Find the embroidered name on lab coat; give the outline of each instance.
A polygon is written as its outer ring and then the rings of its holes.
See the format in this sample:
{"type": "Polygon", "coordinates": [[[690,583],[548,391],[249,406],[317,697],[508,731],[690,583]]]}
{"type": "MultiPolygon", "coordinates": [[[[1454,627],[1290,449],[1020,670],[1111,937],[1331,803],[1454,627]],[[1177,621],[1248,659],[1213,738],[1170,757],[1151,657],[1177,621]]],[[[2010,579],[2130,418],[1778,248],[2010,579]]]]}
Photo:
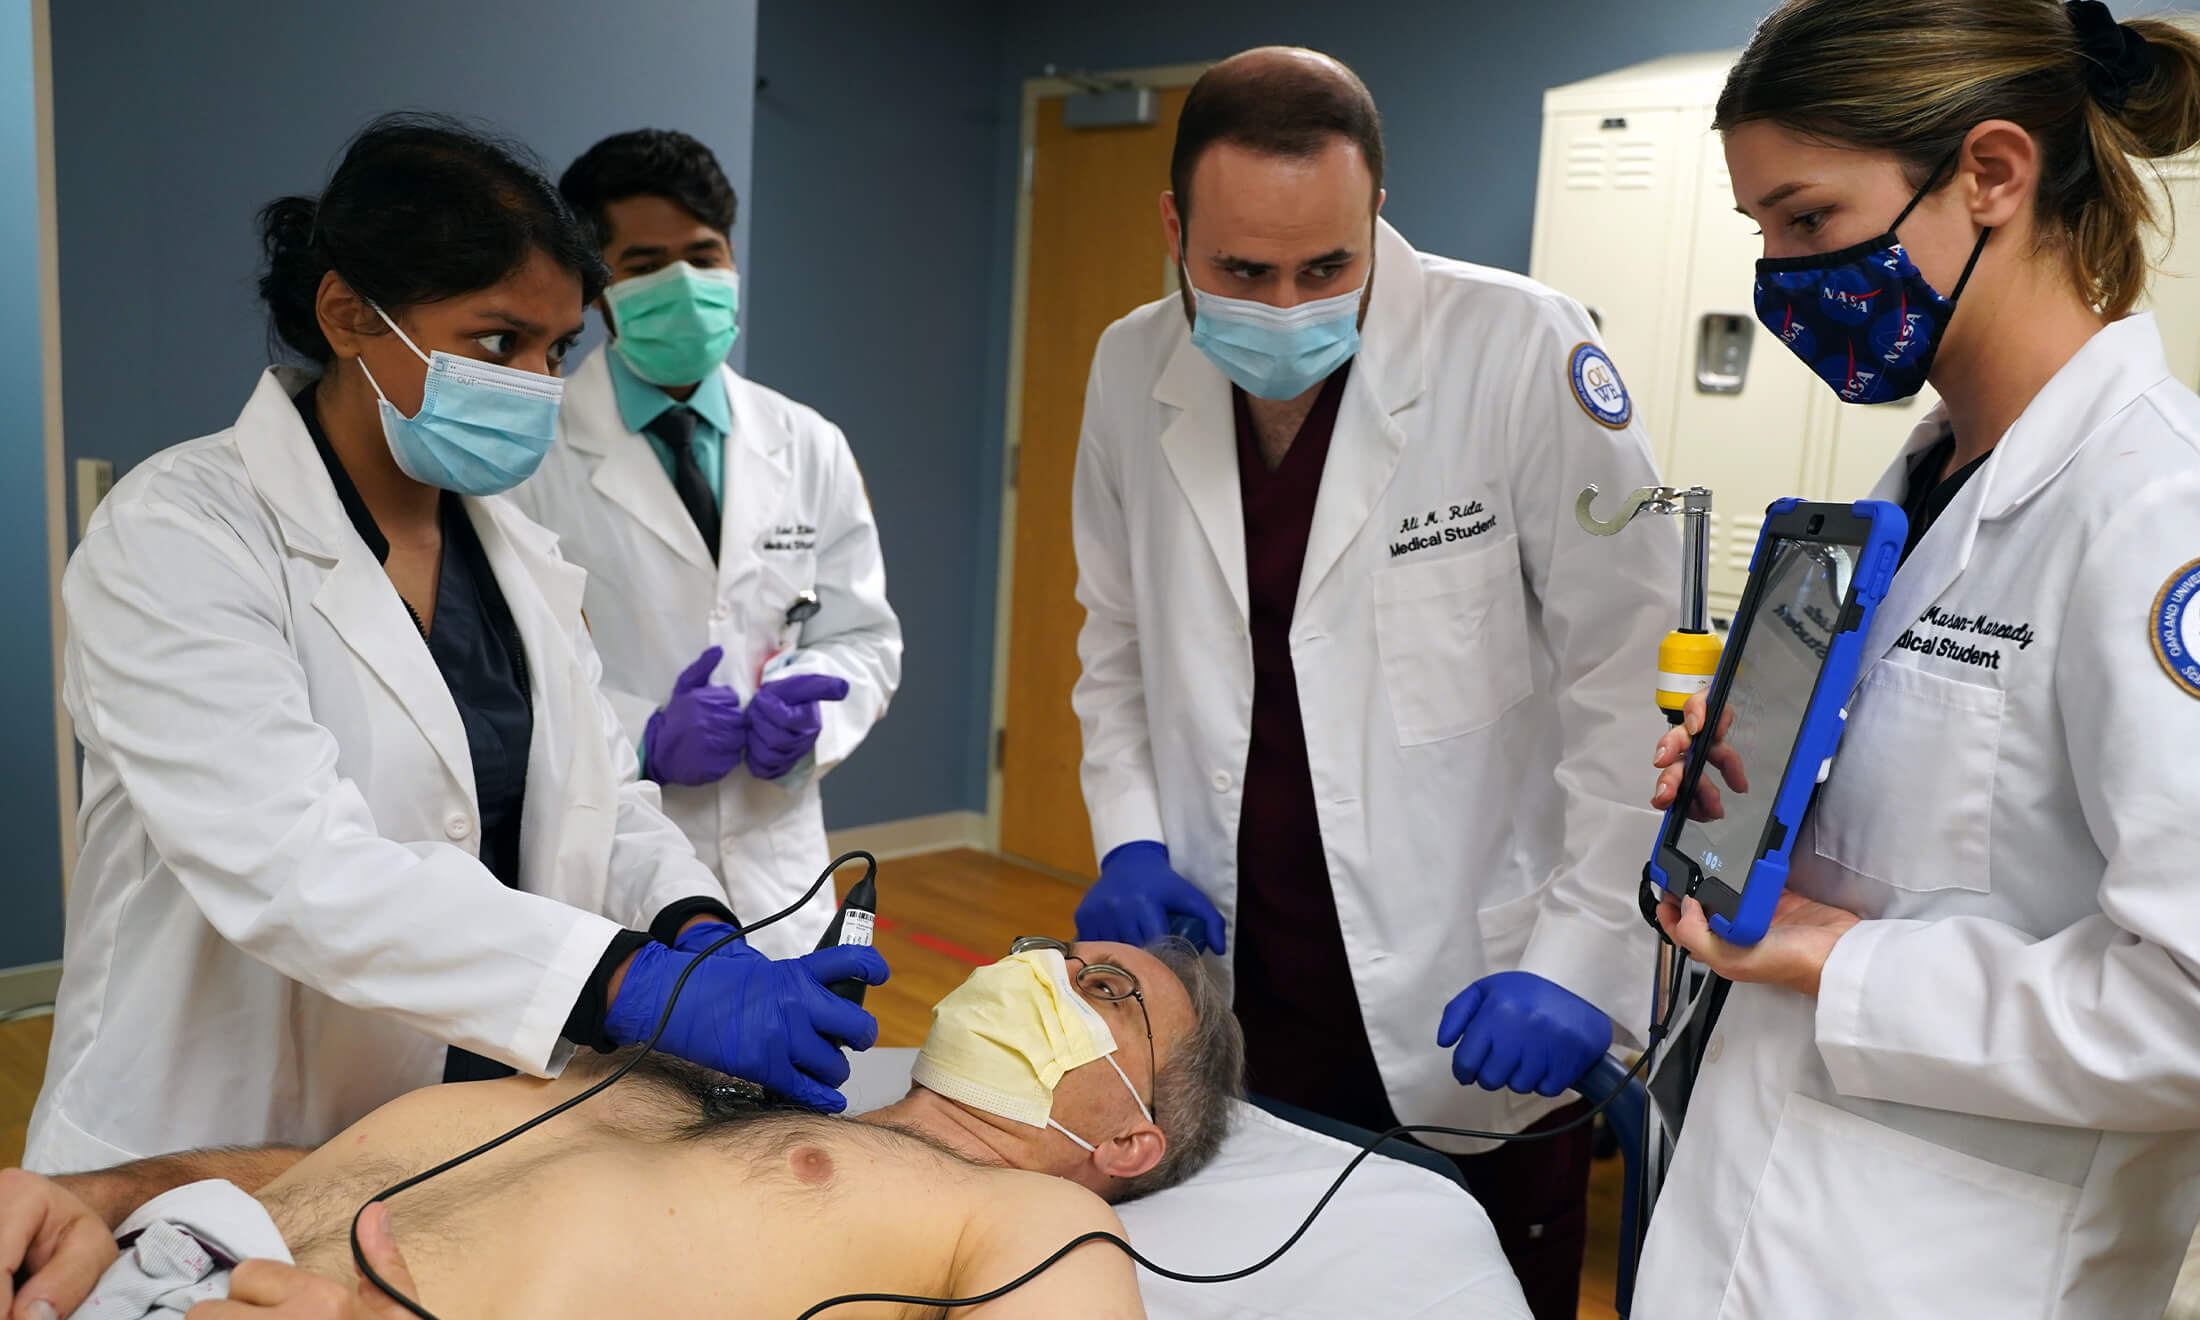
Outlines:
{"type": "Polygon", "coordinates": [[[1483,502],[1474,501],[1406,516],[1400,522],[1398,534],[1402,539],[1389,543],[1389,556],[1393,559],[1446,545],[1464,542],[1494,530],[1497,520],[1495,515],[1487,515],[1483,502]]]}
{"type": "Polygon", "coordinates": [[[1895,642],[1895,648],[1993,671],[2001,670],[2004,650],[1973,644],[1963,638],[1977,636],[2012,643],[2018,651],[2027,650],[2037,639],[2032,623],[1998,619],[1984,613],[1969,615],[1956,614],[1934,606],[1927,609],[1917,625],[1905,631],[1895,642]],[[1938,629],[1941,635],[1921,634],[1920,628],[1938,629]]]}
{"type": "Polygon", "coordinates": [[[813,525],[805,523],[790,523],[773,526],[758,541],[758,550],[765,552],[803,552],[815,549],[817,530],[813,525]]]}

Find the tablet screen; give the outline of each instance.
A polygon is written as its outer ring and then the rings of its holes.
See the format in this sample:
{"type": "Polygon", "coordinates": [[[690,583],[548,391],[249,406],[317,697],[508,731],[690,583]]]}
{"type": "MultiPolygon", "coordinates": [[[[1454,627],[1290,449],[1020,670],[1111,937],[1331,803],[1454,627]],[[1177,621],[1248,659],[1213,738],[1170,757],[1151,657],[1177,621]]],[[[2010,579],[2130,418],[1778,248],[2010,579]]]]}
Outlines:
{"type": "Polygon", "coordinates": [[[1854,578],[1858,546],[1784,540],[1772,542],[1767,579],[1750,615],[1737,621],[1727,646],[1740,648],[1722,707],[1712,718],[1721,735],[1712,743],[1672,846],[1695,860],[1703,874],[1739,892],[1760,850],[1766,827],[1854,578]]]}

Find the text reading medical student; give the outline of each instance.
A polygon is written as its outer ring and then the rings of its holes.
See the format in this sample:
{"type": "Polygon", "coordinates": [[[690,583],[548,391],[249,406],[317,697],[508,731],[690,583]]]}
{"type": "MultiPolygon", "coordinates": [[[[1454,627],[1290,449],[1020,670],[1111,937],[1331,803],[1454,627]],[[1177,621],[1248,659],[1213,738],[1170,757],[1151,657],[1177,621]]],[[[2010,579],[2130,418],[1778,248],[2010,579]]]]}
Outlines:
{"type": "MultiPolygon", "coordinates": [[[[1251,1088],[1372,1129],[1403,1121],[1514,1130],[1552,1119],[1557,1096],[1609,1046],[1615,1019],[1634,1033],[1646,1023],[1653,937],[1636,910],[1636,879],[1656,818],[1636,803],[1641,737],[1657,728],[1645,694],[1679,574],[1670,528],[1625,545],[1580,534],[1571,510],[1580,488],[1651,485],[1651,459],[1625,390],[1579,305],[1521,277],[1421,254],[1381,220],[1381,126],[1366,88],[1341,64],[1310,51],[1266,49],[1225,60],[1193,86],[1181,116],[1163,219],[1185,289],[1119,320],[1099,341],[1088,385],[1074,494],[1083,671],[1073,695],[1084,729],[1083,781],[1103,873],[1077,913],[1085,937],[1150,940],[1174,913],[1201,919],[1211,948],[1234,955],[1236,1007],[1246,1027],[1251,1088]]],[[[1587,1131],[1461,1160],[1540,1316],[1572,1316],[1582,1250],[1587,1131]]]]}
{"type": "MultiPolygon", "coordinates": [[[[560,362],[602,277],[593,246],[547,182],[508,149],[441,120],[388,118],[355,139],[319,200],[283,198],[261,214],[269,269],[260,283],[278,336],[320,371],[269,370],[231,429],[160,452],[136,468],[101,505],[66,573],[66,696],[84,747],[85,804],[49,1073],[29,1130],[27,1165],[61,1171],[178,1147],[321,1141],[392,1096],[426,1082],[512,1068],[554,1074],[576,1046],[633,1043],[653,1030],[686,951],[727,930],[719,886],[635,775],[632,748],[596,688],[599,666],[580,611],[580,571],[559,560],[549,535],[494,497],[531,472],[556,434],[560,362]]],[[[885,973],[871,951],[835,950],[785,963],[733,944],[689,979],[664,1040],[674,1052],[834,1109],[848,1067],[835,1042],[870,1044],[876,1024],[820,981],[885,973]]]]}
{"type": "MultiPolygon", "coordinates": [[[[1738,984],[1724,1006],[1647,1243],[1633,1310],[1637,1317],[1840,1315],[2150,1320],[2160,1316],[2200,1210],[2200,400],[2172,377],[2154,318],[2131,313],[2146,286],[2145,192],[2130,157],[2161,158],[2200,146],[2200,44],[2163,22],[2117,24],[2102,4],[2037,0],[1798,0],[1768,18],[1730,75],[1716,110],[1738,205],[1764,232],[1758,314],[1847,401],[1905,399],[1929,380],[1941,395],[1873,492],[1908,507],[1911,544],[1871,631],[1841,753],[1796,846],[1790,890],[1765,941],[1745,950],[1718,941],[1693,902],[1660,914],[1673,938],[1738,984]]],[[[1688,741],[1678,730],[1659,749],[1669,765],[1688,741]]]]}
{"type": "MultiPolygon", "coordinates": [[[[812,410],[735,374],[724,360],[738,332],[737,279],[730,240],[737,199],[711,152],[687,134],[647,129],[606,138],[575,161],[559,182],[568,203],[591,226],[613,278],[598,304],[612,340],[573,371],[560,421],[560,443],[513,498],[560,537],[560,551],[588,572],[585,607],[604,666],[604,688],[666,807],[743,914],[774,912],[795,900],[828,860],[818,779],[852,753],[884,712],[901,676],[901,627],[888,603],[877,531],[857,464],[841,431],[812,410]]],[[[832,916],[834,894],[826,890],[805,911],[754,936],[757,948],[789,956],[812,948],[832,916]]]]}

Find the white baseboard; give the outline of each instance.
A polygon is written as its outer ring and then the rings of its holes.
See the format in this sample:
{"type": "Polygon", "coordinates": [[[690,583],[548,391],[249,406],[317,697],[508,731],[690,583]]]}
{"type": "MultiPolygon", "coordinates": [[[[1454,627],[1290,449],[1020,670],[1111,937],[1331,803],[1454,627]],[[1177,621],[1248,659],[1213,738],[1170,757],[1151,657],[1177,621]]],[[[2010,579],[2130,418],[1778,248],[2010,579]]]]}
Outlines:
{"type": "Polygon", "coordinates": [[[980,812],[956,811],[921,817],[878,823],[829,832],[828,841],[829,850],[835,857],[852,849],[863,849],[884,860],[958,848],[987,849],[986,817],[980,812]]]}
{"type": "Polygon", "coordinates": [[[10,968],[0,969],[0,1015],[6,1015],[28,1008],[50,1004],[56,999],[61,973],[61,962],[54,961],[10,968]]]}

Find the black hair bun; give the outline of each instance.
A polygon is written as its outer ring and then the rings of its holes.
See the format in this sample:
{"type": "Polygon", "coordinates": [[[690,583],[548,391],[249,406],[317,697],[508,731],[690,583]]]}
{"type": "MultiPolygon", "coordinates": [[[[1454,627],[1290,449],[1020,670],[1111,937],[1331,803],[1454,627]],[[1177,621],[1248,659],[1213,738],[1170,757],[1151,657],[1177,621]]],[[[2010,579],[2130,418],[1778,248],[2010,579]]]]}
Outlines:
{"type": "Polygon", "coordinates": [[[317,201],[305,196],[284,196],[264,206],[259,214],[259,227],[266,267],[257,287],[269,309],[274,335],[295,352],[313,361],[326,362],[333,352],[319,326],[315,309],[320,283],[330,266],[316,239],[317,201]]]}

